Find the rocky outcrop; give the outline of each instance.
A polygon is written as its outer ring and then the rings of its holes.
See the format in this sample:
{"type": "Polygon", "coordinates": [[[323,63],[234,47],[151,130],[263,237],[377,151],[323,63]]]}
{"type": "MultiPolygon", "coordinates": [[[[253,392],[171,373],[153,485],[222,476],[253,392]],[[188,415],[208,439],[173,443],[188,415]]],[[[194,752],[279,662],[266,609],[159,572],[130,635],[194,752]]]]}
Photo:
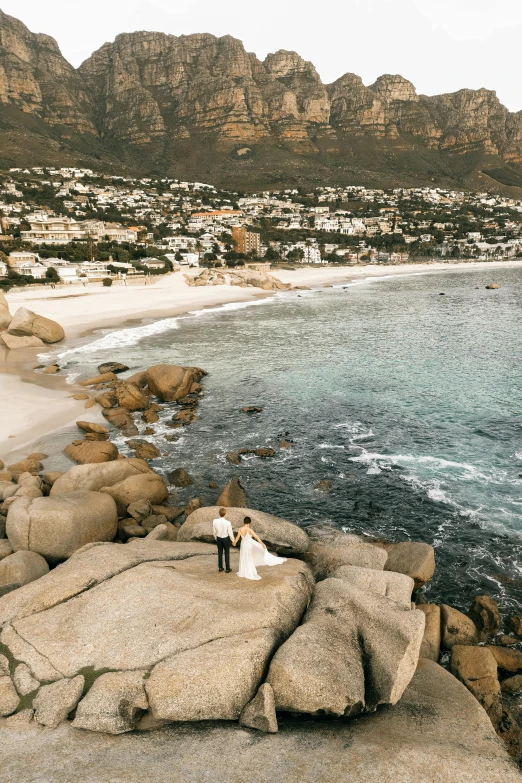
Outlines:
{"type": "Polygon", "coordinates": [[[342,579],[330,578],[317,585],[310,605],[302,622],[285,644],[278,649],[270,665],[267,681],[273,688],[277,710],[339,716],[356,715],[365,711],[374,711],[380,704],[396,704],[415,673],[424,629],[424,615],[420,612],[408,609],[385,597],[359,588],[342,579]]]}
{"type": "Polygon", "coordinates": [[[234,477],[225,487],[216,502],[216,506],[223,506],[227,508],[245,508],[247,504],[247,495],[239,477],[234,477]]]}
{"type": "Polygon", "coordinates": [[[199,381],[206,375],[205,371],[198,368],[185,368],[177,366],[164,364],[151,367],[147,371],[147,381],[148,387],[151,393],[158,397],[161,401],[170,402],[179,400],[189,394],[195,384],[199,384],[199,381]]]}
{"type": "Polygon", "coordinates": [[[118,448],[110,442],[82,440],[84,441],[75,441],[64,449],[64,453],[72,460],[80,464],[87,464],[104,463],[118,459],[118,448]]]}
{"type": "Polygon", "coordinates": [[[78,705],[74,726],[113,733],[132,731],[139,716],[148,709],[153,718],[184,721],[220,718],[237,720],[257,691],[274,649],[295,629],[310,598],[314,582],[307,566],[299,560],[288,560],[277,569],[270,569],[254,590],[243,580],[224,582],[216,570],[216,547],[200,543],[175,543],[146,540],[126,545],[100,544],[83,549],[46,576],[0,599],[1,642],[16,660],[27,665],[37,679],[64,684],[88,670],[94,672],[94,684],[78,705]]]}
{"type": "MultiPolygon", "coordinates": [[[[250,516],[252,520],[252,528],[262,539],[267,545],[270,550],[275,550],[278,554],[293,556],[303,554],[309,547],[309,538],[303,530],[293,523],[262,512],[246,508],[227,508],[227,517],[231,522],[235,532],[243,525],[244,516],[250,516]]],[[[220,506],[200,508],[193,512],[181,527],[178,533],[178,542],[199,541],[211,543],[215,541],[212,529],[212,523],[219,515],[220,506]]]]}
{"type": "Polygon", "coordinates": [[[37,337],[45,343],[52,344],[60,341],[64,339],[65,333],[63,329],[57,322],[39,315],[23,307],[17,310],[11,322],[8,327],[9,334],[19,337],[37,337]]]}
{"type": "MultiPolygon", "coordinates": [[[[331,722],[309,718],[306,722],[285,721],[284,730],[263,739],[233,725],[213,724],[172,725],[155,732],[137,732],[113,738],[97,733],[83,734],[64,724],[52,733],[52,752],[48,752],[47,739],[38,727],[25,726],[23,732],[6,727],[2,732],[3,783],[20,783],[27,775],[27,769],[37,769],[42,780],[111,780],[115,771],[129,783],[140,783],[153,777],[158,781],[187,780],[187,771],[194,780],[205,781],[211,764],[212,778],[216,783],[245,780],[245,770],[261,771],[267,781],[291,783],[339,783],[348,780],[352,783],[461,783],[482,780],[492,783],[520,783],[520,774],[499,741],[483,708],[457,679],[433,662],[422,661],[399,703],[362,720],[331,722]]],[[[162,723],[149,721],[147,727],[159,727],[162,723]]]]}
{"type": "Polygon", "coordinates": [[[137,476],[152,472],[147,463],[143,459],[131,458],[104,463],[97,463],[75,466],[61,476],[53,483],[50,495],[55,496],[74,491],[84,490],[89,491],[98,491],[103,487],[109,487],[133,476],[137,476]]]}
{"type": "Polygon", "coordinates": [[[139,501],[147,501],[152,505],[158,505],[168,498],[168,489],[163,479],[157,474],[151,472],[129,477],[109,487],[102,487],[100,492],[111,496],[116,502],[118,513],[120,517],[124,516],[128,507],[133,504],[139,501]]]}
{"type": "Polygon", "coordinates": [[[49,572],[49,567],[45,559],[36,552],[22,550],[13,553],[0,561],[0,587],[7,585],[13,585],[22,586],[38,579],[42,576],[49,572]]]}
{"type": "Polygon", "coordinates": [[[336,530],[326,530],[317,540],[313,540],[303,557],[308,562],[312,569],[316,580],[322,580],[333,574],[339,568],[346,565],[378,570],[382,570],[386,564],[388,555],[385,550],[368,543],[358,536],[351,534],[346,534],[336,530]]]}
{"type": "Polygon", "coordinates": [[[14,551],[27,550],[40,554],[47,560],[55,562],[67,559],[77,550],[89,542],[110,541],[115,537],[117,529],[117,512],[115,502],[109,495],[97,492],[77,491],[52,497],[28,498],[22,497],[10,506],[7,518],[6,529],[7,535],[14,551]]]}

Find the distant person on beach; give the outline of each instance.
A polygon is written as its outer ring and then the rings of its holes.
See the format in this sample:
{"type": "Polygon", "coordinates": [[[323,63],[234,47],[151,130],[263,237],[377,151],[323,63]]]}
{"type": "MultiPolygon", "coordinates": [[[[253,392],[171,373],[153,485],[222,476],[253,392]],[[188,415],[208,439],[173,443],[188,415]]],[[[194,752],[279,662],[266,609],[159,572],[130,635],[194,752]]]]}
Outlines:
{"type": "Polygon", "coordinates": [[[265,544],[254,531],[251,526],[252,521],[250,517],[245,517],[243,526],[239,530],[235,540],[233,542],[234,547],[241,538],[240,561],[238,576],[244,578],[251,580],[259,580],[262,578],[257,574],[256,566],[274,566],[282,564],[286,562],[286,558],[278,557],[269,553],[265,544]]]}
{"type": "Polygon", "coordinates": [[[234,536],[232,526],[230,521],[226,519],[226,509],[220,508],[219,517],[213,520],[213,533],[217,543],[218,551],[218,564],[219,572],[223,572],[223,553],[225,556],[226,573],[231,573],[230,562],[230,548],[234,541],[234,536]]]}

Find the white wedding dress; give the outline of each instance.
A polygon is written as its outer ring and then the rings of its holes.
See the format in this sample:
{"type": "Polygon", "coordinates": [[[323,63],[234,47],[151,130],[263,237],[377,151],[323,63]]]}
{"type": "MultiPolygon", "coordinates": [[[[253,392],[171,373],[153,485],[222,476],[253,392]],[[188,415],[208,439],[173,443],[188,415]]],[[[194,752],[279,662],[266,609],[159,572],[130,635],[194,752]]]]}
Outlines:
{"type": "Polygon", "coordinates": [[[252,580],[260,580],[261,578],[257,572],[256,567],[265,566],[273,566],[282,564],[286,562],[286,558],[278,557],[270,553],[249,534],[241,537],[240,559],[238,575],[240,577],[252,580]]]}

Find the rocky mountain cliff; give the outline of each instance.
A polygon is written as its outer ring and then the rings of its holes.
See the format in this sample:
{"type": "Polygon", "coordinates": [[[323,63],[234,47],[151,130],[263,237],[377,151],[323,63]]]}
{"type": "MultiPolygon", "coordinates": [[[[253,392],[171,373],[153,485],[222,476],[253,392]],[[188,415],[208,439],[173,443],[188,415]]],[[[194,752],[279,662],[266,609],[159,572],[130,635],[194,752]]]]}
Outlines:
{"type": "Polygon", "coordinates": [[[114,42],[105,44],[76,70],[62,56],[53,38],[30,32],[22,23],[0,11],[0,137],[5,165],[46,163],[87,162],[91,165],[191,177],[244,186],[351,181],[376,185],[433,183],[507,190],[522,188],[522,113],[510,113],[491,90],[468,90],[432,97],[418,95],[413,85],[401,76],[384,75],[368,88],[355,74],[346,74],[331,85],[324,85],[313,65],[294,52],[280,51],[261,61],[234,38],[200,34],[178,37],[161,33],[140,32],[118,36],[114,42]]]}

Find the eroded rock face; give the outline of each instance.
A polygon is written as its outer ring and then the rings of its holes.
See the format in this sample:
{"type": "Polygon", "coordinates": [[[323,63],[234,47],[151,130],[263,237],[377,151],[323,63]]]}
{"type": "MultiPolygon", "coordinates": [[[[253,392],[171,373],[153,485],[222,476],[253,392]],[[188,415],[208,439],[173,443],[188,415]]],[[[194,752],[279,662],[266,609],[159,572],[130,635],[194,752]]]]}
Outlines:
{"type": "Polygon", "coordinates": [[[355,715],[364,711],[373,711],[381,704],[396,704],[415,673],[424,629],[424,616],[421,612],[405,609],[390,599],[361,589],[341,579],[330,578],[318,584],[315,589],[313,598],[302,623],[278,650],[272,660],[267,678],[274,691],[276,708],[283,711],[335,715],[355,715]]]}
{"type": "MultiPolygon", "coordinates": [[[[339,176],[350,182],[365,153],[371,148],[374,170],[370,175],[384,175],[401,185],[396,159],[391,166],[388,159],[403,155],[413,176],[426,177],[426,151],[434,158],[443,178],[455,176],[452,154],[468,155],[470,169],[478,174],[482,154],[497,155],[500,163],[522,161],[522,117],[505,109],[494,92],[480,88],[431,97],[418,95],[413,85],[399,75],[384,75],[367,87],[357,75],[346,73],[329,86],[322,83],[313,65],[294,51],[279,50],[262,61],[246,51],[242,43],[228,34],[220,38],[207,34],[176,36],[148,31],[121,35],[92,54],[77,71],[63,58],[54,40],[45,35],[33,34],[20,21],[1,14],[0,102],[10,107],[18,134],[14,151],[23,165],[57,159],[71,163],[77,149],[112,163],[115,155],[144,168],[162,165],[166,173],[198,178],[202,150],[213,181],[233,176],[233,169],[244,177],[243,160],[249,161],[249,175],[268,182],[276,164],[285,178],[298,165],[311,178],[339,176]]],[[[11,144],[13,131],[9,125],[4,135],[11,144]]]]}
{"type": "Polygon", "coordinates": [[[204,544],[140,540],[127,545],[101,544],[84,549],[38,582],[24,587],[0,600],[1,641],[15,658],[27,665],[39,680],[55,681],[55,690],[78,677],[84,669],[100,674],[78,707],[74,726],[113,733],[132,730],[143,711],[148,709],[154,718],[171,720],[236,719],[255,695],[275,647],[295,629],[312,593],[313,581],[307,565],[294,559],[275,569],[265,569],[261,582],[247,584],[242,580],[223,580],[217,569],[216,547],[204,544]]]}
{"type": "Polygon", "coordinates": [[[117,511],[115,502],[109,495],[96,492],[78,491],[52,497],[30,498],[19,498],[9,509],[6,526],[7,535],[14,551],[29,550],[43,556],[47,561],[54,562],[65,560],[84,545],[93,542],[110,541],[115,537],[117,529],[117,511]]]}
{"type": "MultiPolygon", "coordinates": [[[[308,550],[309,542],[307,534],[293,523],[262,512],[246,508],[227,508],[227,517],[231,522],[235,532],[243,525],[244,516],[250,516],[252,520],[252,528],[262,539],[270,549],[284,555],[300,554],[308,550]]],[[[199,508],[189,516],[178,532],[178,541],[202,541],[211,543],[215,541],[212,530],[212,523],[219,515],[220,506],[199,508]]]]}

